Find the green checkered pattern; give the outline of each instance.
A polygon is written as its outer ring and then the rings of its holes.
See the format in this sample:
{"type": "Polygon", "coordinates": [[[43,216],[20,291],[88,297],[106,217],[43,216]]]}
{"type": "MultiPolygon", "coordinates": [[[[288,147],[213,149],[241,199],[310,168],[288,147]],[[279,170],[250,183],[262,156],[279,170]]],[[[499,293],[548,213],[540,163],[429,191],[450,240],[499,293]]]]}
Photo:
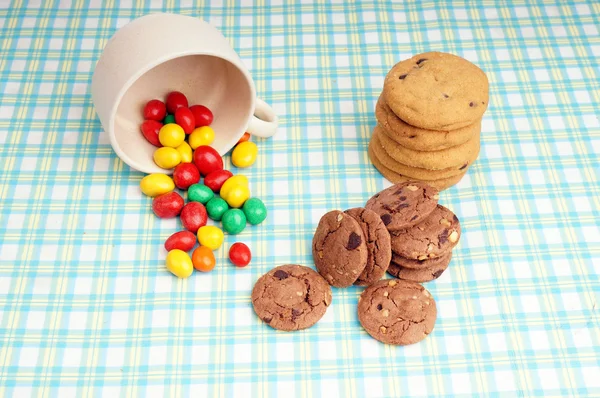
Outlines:
{"type": "Polygon", "coordinates": [[[129,397],[133,396],[258,397],[543,396],[600,396],[599,272],[600,268],[600,4],[596,1],[524,0],[442,1],[240,1],[42,0],[20,1],[0,0],[0,397],[129,397]],[[312,234],[320,216],[329,210],[359,206],[388,184],[369,163],[366,148],[375,121],[374,106],[387,71],[397,61],[426,50],[452,51],[474,62],[490,76],[490,107],[484,118],[481,156],[460,184],[442,193],[440,200],[460,217],[464,233],[447,273],[427,286],[438,303],[438,319],[433,333],[423,342],[407,347],[386,346],[370,338],[357,322],[356,307],[361,288],[335,289],[333,302],[321,322],[308,330],[291,333],[273,331],[254,315],[249,298],[254,281],[263,273],[284,262],[313,266],[310,251],[312,234]],[[116,158],[92,106],[89,85],[94,65],[111,34],[135,17],[162,10],[208,19],[223,32],[251,71],[259,94],[280,114],[281,127],[276,138],[256,140],[260,151],[257,163],[246,171],[253,194],[266,202],[270,213],[266,222],[227,240],[216,253],[218,264],[213,272],[179,280],[165,271],[163,241],[180,227],[178,220],[159,220],[150,212],[150,199],[138,192],[141,175],[116,158]],[[253,263],[239,270],[227,262],[226,251],[234,241],[244,241],[253,249],[253,263]]]}

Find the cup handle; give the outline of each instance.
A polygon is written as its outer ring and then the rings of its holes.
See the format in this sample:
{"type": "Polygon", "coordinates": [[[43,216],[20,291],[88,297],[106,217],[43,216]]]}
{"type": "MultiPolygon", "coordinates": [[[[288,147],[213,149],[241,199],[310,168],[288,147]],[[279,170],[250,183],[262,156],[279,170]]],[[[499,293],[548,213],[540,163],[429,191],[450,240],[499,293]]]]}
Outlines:
{"type": "Polygon", "coordinates": [[[278,126],[278,119],[273,109],[266,103],[263,100],[256,98],[256,107],[254,113],[249,122],[247,130],[250,134],[260,137],[271,137],[276,133],[278,126]]]}

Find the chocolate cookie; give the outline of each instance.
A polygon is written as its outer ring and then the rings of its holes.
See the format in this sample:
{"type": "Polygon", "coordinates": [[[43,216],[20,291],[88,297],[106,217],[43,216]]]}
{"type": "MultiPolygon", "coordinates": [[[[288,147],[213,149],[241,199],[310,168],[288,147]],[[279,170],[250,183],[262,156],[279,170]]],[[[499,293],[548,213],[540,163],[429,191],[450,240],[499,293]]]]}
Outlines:
{"type": "Polygon", "coordinates": [[[359,299],[358,306],[358,318],[364,329],[374,338],[386,344],[405,345],[416,343],[424,339],[433,330],[437,314],[436,304],[432,296],[424,287],[417,283],[393,279],[382,279],[364,290],[359,299]]]}
{"type": "Polygon", "coordinates": [[[312,250],[314,262],[319,272],[330,285],[337,287],[347,287],[353,284],[366,267],[368,255],[366,240],[361,227],[354,218],[339,211],[335,210],[327,213],[320,220],[312,241],[312,250]]]}
{"type": "Polygon", "coordinates": [[[458,146],[436,151],[417,151],[403,147],[391,139],[383,132],[382,126],[376,126],[373,132],[373,136],[377,135],[382,146],[389,156],[395,159],[402,159],[403,164],[410,166],[432,170],[442,170],[451,167],[457,167],[462,170],[468,167],[478,156],[480,149],[480,133],[475,134],[471,139],[458,146]]]}
{"type": "MultiPolygon", "coordinates": [[[[377,170],[389,181],[393,183],[402,183],[415,180],[415,178],[403,176],[403,175],[396,173],[384,166],[369,148],[368,154],[371,161],[377,170]]],[[[436,180],[430,180],[424,181],[429,185],[441,191],[447,189],[456,184],[464,177],[468,168],[460,174],[442,179],[436,180]]]]}
{"type": "Polygon", "coordinates": [[[448,255],[444,256],[445,261],[439,263],[431,267],[419,269],[409,268],[402,266],[403,262],[391,262],[387,271],[389,274],[403,280],[422,283],[431,281],[439,278],[446,269],[447,269],[451,259],[451,251],[448,255]]]}
{"type": "Polygon", "coordinates": [[[366,242],[368,253],[366,266],[354,284],[364,286],[369,285],[381,279],[384,275],[391,260],[391,246],[390,235],[385,225],[377,213],[363,208],[354,208],[345,211],[345,213],[351,216],[358,222],[362,229],[366,242]]]}
{"type": "Polygon", "coordinates": [[[397,117],[387,105],[381,95],[377,101],[375,113],[378,123],[383,127],[384,131],[390,138],[406,148],[423,151],[439,150],[456,146],[462,144],[467,141],[477,133],[481,131],[481,119],[472,124],[455,130],[432,130],[424,129],[410,125],[397,117]]]}
{"type": "Polygon", "coordinates": [[[369,148],[384,166],[401,175],[425,181],[430,180],[436,180],[446,178],[460,174],[466,169],[461,166],[456,166],[440,170],[432,170],[408,166],[392,158],[382,146],[379,138],[379,134],[374,134],[371,139],[369,144],[369,148]]]}
{"type": "Polygon", "coordinates": [[[439,199],[438,190],[428,185],[421,182],[407,182],[394,185],[380,192],[369,199],[364,207],[378,214],[389,231],[396,231],[408,228],[415,225],[427,217],[435,208],[439,199]]]}
{"type": "Polygon", "coordinates": [[[454,130],[474,123],[481,118],[488,106],[489,90],[488,78],[482,70],[467,60],[452,54],[437,52],[429,52],[417,55],[407,60],[397,63],[386,76],[384,83],[383,95],[387,104],[400,119],[411,125],[426,129],[439,130],[454,130]]]}
{"type": "Polygon", "coordinates": [[[331,288],[323,278],[315,271],[307,267],[289,264],[277,267],[260,277],[254,286],[251,297],[254,310],[259,317],[273,328],[286,331],[298,330],[308,328],[315,324],[325,313],[332,300],[331,288]]]}
{"type": "Polygon", "coordinates": [[[420,260],[439,257],[451,250],[459,241],[461,234],[460,222],[454,213],[442,205],[437,205],[424,221],[408,229],[402,231],[398,231],[391,234],[392,242],[392,251],[398,255],[409,259],[420,260]]]}
{"type": "Polygon", "coordinates": [[[392,257],[391,262],[395,263],[404,267],[407,268],[416,270],[430,268],[438,266],[444,262],[449,263],[453,251],[448,251],[448,252],[438,257],[421,260],[408,259],[397,254],[392,252],[392,257]]]}

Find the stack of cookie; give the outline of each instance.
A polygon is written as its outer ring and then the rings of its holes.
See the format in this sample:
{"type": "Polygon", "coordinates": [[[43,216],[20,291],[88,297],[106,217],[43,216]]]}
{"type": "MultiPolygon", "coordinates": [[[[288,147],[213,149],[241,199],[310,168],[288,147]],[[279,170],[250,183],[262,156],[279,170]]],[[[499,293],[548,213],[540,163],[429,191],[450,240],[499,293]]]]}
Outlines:
{"type": "Polygon", "coordinates": [[[416,180],[420,180],[440,190],[446,189],[460,181],[479,154],[480,146],[481,119],[488,105],[489,89],[488,79],[483,71],[465,59],[451,54],[436,52],[430,52],[417,55],[394,66],[386,77],[383,91],[376,105],[377,125],[374,129],[368,152],[372,162],[385,178],[395,183],[416,180]]]}

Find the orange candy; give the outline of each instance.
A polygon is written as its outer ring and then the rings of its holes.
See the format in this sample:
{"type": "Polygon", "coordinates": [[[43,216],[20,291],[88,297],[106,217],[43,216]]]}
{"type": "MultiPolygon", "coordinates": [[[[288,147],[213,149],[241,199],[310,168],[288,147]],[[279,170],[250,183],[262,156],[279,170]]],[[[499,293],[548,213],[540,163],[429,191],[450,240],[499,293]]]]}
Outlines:
{"type": "Polygon", "coordinates": [[[249,140],[251,135],[249,134],[251,133],[245,132],[243,136],[241,137],[237,143],[245,142],[249,140]]]}
{"type": "Polygon", "coordinates": [[[212,251],[208,247],[204,246],[200,246],[196,248],[192,254],[192,259],[193,267],[197,270],[203,272],[208,272],[214,269],[216,262],[215,257],[212,251]]]}

